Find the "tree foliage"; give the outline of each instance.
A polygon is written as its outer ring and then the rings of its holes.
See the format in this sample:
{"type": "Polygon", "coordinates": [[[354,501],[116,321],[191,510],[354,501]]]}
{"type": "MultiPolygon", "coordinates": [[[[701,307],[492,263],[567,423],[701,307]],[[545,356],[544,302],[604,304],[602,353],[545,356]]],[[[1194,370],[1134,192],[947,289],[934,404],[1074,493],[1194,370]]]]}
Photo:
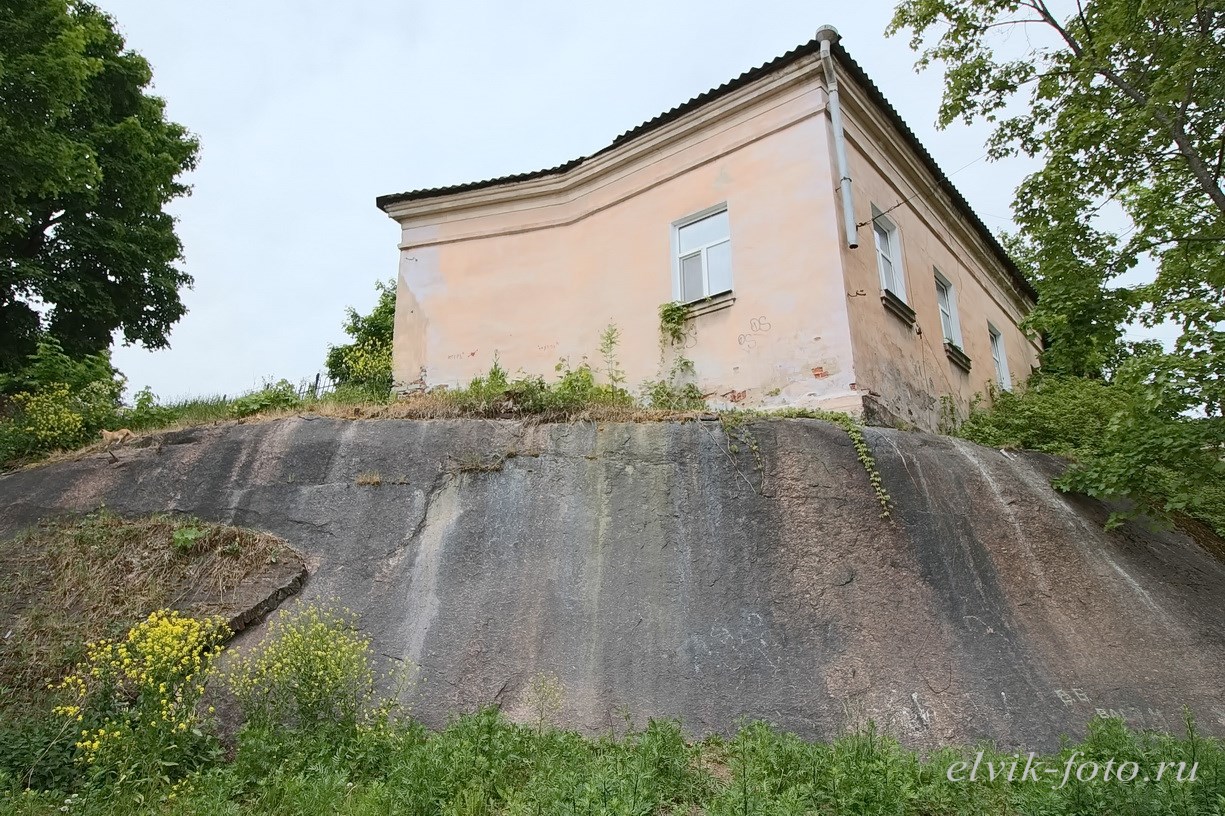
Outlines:
{"type": "Polygon", "coordinates": [[[329,375],[339,387],[358,389],[380,396],[386,396],[392,388],[392,371],[391,364],[396,288],[394,280],[375,282],[380,297],[370,314],[362,315],[350,306],[347,310],[344,331],[354,342],[330,347],[326,357],[326,367],[329,375]]]}
{"type": "Polygon", "coordinates": [[[1144,347],[1138,365],[1182,395],[1187,407],[1219,418],[1225,399],[1225,331],[1225,192],[1221,185],[1225,159],[1225,4],[1217,0],[1089,0],[1057,7],[1045,0],[903,0],[896,10],[890,31],[910,30],[912,47],[922,50],[919,67],[943,62],[948,76],[938,124],[983,119],[995,124],[987,147],[994,158],[1020,153],[1044,160],[1043,168],[1026,179],[1018,190],[1013,212],[1037,275],[1040,303],[1031,323],[1049,339],[1046,370],[1079,375],[1109,375],[1132,350],[1122,343],[1122,325],[1133,318],[1152,325],[1171,320],[1181,332],[1172,351],[1144,347]],[[1153,283],[1124,287],[1116,279],[1148,257],[1158,269],[1153,283]],[[1105,227],[1120,211],[1129,225],[1114,233],[1105,227]],[[1010,58],[1002,56],[1021,42],[1029,44],[1010,58]]]}
{"type": "MultiPolygon", "coordinates": [[[[901,0],[889,31],[909,30],[920,68],[943,63],[947,79],[937,124],[983,120],[994,124],[987,148],[994,159],[1018,154],[1040,159],[1043,165],[1020,184],[1012,210],[1020,231],[1008,244],[1013,255],[1034,280],[1041,299],[1029,323],[1048,340],[1041,364],[1044,374],[1102,379],[1110,388],[1092,395],[1094,411],[1106,411],[1091,437],[1094,446],[1063,484],[1103,498],[1130,496],[1151,508],[1177,510],[1186,505],[1193,481],[1223,477],[1225,382],[1225,90],[1225,3],[1220,0],[1005,0],[901,0]],[[1169,349],[1155,342],[1126,343],[1124,327],[1137,322],[1143,325],[1173,324],[1179,336],[1169,349]],[[1157,272],[1150,283],[1122,285],[1121,275],[1150,262],[1157,272]]],[[[1050,448],[1058,439],[1029,410],[1063,409],[1071,422],[1084,413],[1076,401],[1051,396],[1071,386],[1044,387],[997,410],[998,422],[1034,422],[1025,445],[1050,448]]]]}
{"type": "Polygon", "coordinates": [[[1152,398],[1160,392],[1121,377],[1113,381],[1040,373],[1023,390],[996,393],[989,408],[975,410],[954,434],[985,445],[1044,451],[1070,459],[1072,464],[1056,483],[1057,487],[1108,500],[1126,497],[1132,501],[1128,511],[1117,512],[1111,521],[1118,521],[1139,510],[1155,516],[1184,513],[1208,523],[1225,537],[1225,483],[1219,477],[1219,461],[1208,435],[1212,426],[1187,417],[1152,398]]]}
{"type": "Polygon", "coordinates": [[[166,120],[163,100],[147,92],[152,74],[147,60],[126,48],[110,17],[82,0],[9,0],[0,7],[0,372],[17,370],[45,334],[72,357],[104,352],[117,329],[126,340],[154,348],[166,346],[169,329],[185,312],[178,291],[192,280],[175,265],[182,253],[172,217],[163,210],[170,201],[189,192],[179,177],[195,167],[198,145],[182,126],[166,120]]]}

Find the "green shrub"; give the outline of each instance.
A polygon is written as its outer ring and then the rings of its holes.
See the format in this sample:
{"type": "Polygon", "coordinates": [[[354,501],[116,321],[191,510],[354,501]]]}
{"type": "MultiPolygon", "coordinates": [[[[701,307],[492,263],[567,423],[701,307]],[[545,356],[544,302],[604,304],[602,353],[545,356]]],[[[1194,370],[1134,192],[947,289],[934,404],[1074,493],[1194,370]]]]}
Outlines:
{"type": "Polygon", "coordinates": [[[642,385],[642,399],[652,409],[670,411],[691,411],[706,410],[706,397],[693,381],[694,363],[674,347],[683,346],[689,334],[690,306],[680,302],[670,302],[659,305],[659,361],[660,373],[658,379],[645,381],[642,385]],[[669,356],[673,359],[670,366],[666,362],[669,356]]]}
{"type": "Polygon", "coordinates": [[[160,404],[150,388],[146,386],[135,394],[132,407],[123,412],[122,417],[123,426],[134,431],[138,431],[163,427],[170,425],[178,420],[178,413],[172,408],[160,404]]]}
{"type": "Polygon", "coordinates": [[[237,398],[229,405],[229,411],[232,416],[239,418],[269,411],[295,409],[301,407],[302,403],[295,386],[287,380],[283,379],[267,385],[260,390],[237,398]]]}
{"type": "Polygon", "coordinates": [[[57,449],[72,449],[97,440],[99,431],[116,423],[124,379],[110,364],[109,354],[92,355],[80,360],[69,358],[54,340],[43,340],[25,368],[17,374],[0,378],[0,390],[11,395],[4,416],[0,417],[0,462],[41,455],[57,449]]]}
{"type": "Polygon", "coordinates": [[[1090,457],[1101,448],[1112,421],[1136,397],[1124,389],[1099,380],[1047,375],[1034,377],[1026,387],[1012,391],[992,391],[988,405],[976,404],[966,421],[955,431],[957,435],[985,445],[1043,451],[1077,460],[1090,457]]]}
{"type": "Polygon", "coordinates": [[[255,727],[302,731],[326,727],[351,732],[359,726],[374,723],[389,712],[392,702],[377,695],[370,638],[357,629],[350,613],[304,605],[293,611],[284,612],[270,624],[266,640],[248,653],[233,656],[226,678],[228,687],[235,696],[247,721],[255,727]]]}
{"type": "Polygon", "coordinates": [[[627,390],[614,383],[598,383],[596,372],[586,360],[573,368],[565,359],[556,365],[555,370],[560,376],[556,381],[548,382],[541,376],[521,375],[513,380],[496,358],[487,374],[475,377],[467,387],[431,395],[458,414],[474,416],[498,416],[513,415],[561,418],[576,415],[591,408],[632,408],[636,403],[627,390]]]}
{"type": "Polygon", "coordinates": [[[14,785],[41,790],[68,792],[78,787],[81,781],[81,767],[75,760],[74,743],[80,732],[57,718],[49,718],[42,714],[21,713],[10,710],[0,721],[0,778],[8,777],[14,785]]]}
{"type": "MultiPolygon", "coordinates": [[[[500,408],[504,402],[509,385],[508,375],[496,355],[486,376],[475,376],[466,389],[460,389],[449,396],[469,408],[475,413],[482,413],[500,408]]],[[[530,390],[530,386],[524,386],[524,390],[530,390]]]]}
{"type": "Polygon", "coordinates": [[[176,527],[172,534],[172,544],[175,550],[181,554],[189,554],[195,548],[197,541],[207,535],[209,531],[201,527],[189,526],[176,527]]]}
{"type": "Polygon", "coordinates": [[[387,399],[392,387],[392,353],[396,287],[394,280],[375,282],[379,295],[377,303],[369,315],[361,315],[351,307],[347,309],[344,331],[353,339],[353,343],[329,347],[326,359],[327,373],[339,387],[354,387],[377,396],[377,400],[387,399]]]}
{"type": "Polygon", "coordinates": [[[673,411],[694,411],[705,410],[707,406],[705,396],[693,382],[678,383],[676,378],[648,381],[643,384],[643,396],[646,403],[651,409],[673,411]]]}
{"type": "Polygon", "coordinates": [[[505,395],[515,411],[528,414],[567,414],[576,413],[593,406],[631,406],[635,403],[628,392],[616,385],[597,383],[595,371],[585,360],[572,369],[567,361],[559,362],[554,370],[561,376],[555,383],[546,383],[541,377],[524,377],[509,383],[505,388],[505,395]]]}
{"type": "Polygon", "coordinates": [[[1159,516],[1184,512],[1213,526],[1220,535],[1225,535],[1225,490],[1221,486],[1225,476],[1220,418],[1201,418],[1186,414],[1178,399],[1168,401],[1158,384],[1132,382],[1121,376],[1110,382],[1072,377],[1047,375],[1035,377],[1024,391],[995,393],[989,407],[977,407],[953,433],[981,444],[1044,451],[1071,459],[1073,464],[1055,483],[1056,487],[1111,501],[1127,500],[1134,508],[1111,515],[1110,525],[1140,511],[1159,516]]]}
{"type": "Polygon", "coordinates": [[[81,414],[73,410],[71,393],[67,385],[55,383],[35,393],[22,392],[13,397],[15,412],[11,422],[11,446],[17,454],[33,454],[80,444],[84,437],[84,422],[81,414]]]}
{"type": "Polygon", "coordinates": [[[122,390],[123,376],[111,365],[109,351],[74,359],[66,354],[57,340],[47,337],[39,341],[36,351],[29,357],[26,365],[16,373],[9,375],[0,375],[0,393],[13,394],[22,392],[35,393],[57,384],[66,386],[71,393],[78,393],[93,383],[119,384],[115,396],[122,390]]]}
{"type": "Polygon", "coordinates": [[[100,430],[115,425],[117,418],[118,394],[121,385],[95,381],[74,394],[66,383],[53,383],[35,392],[20,392],[11,399],[11,416],[0,422],[0,453],[5,461],[24,456],[35,456],[59,449],[71,449],[97,441],[100,430]]]}
{"type": "Polygon", "coordinates": [[[390,393],[392,385],[392,347],[390,342],[371,340],[364,340],[345,346],[333,347],[327,357],[327,367],[329,374],[339,384],[358,387],[371,392],[381,394],[390,393]]]}

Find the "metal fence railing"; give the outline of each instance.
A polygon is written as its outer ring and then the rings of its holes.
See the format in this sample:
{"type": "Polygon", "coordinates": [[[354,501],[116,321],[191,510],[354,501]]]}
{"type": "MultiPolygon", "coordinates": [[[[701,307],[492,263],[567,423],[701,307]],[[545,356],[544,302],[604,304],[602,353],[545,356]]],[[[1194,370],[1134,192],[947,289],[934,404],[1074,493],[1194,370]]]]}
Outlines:
{"type": "Polygon", "coordinates": [[[332,379],[323,377],[321,373],[316,373],[313,379],[308,378],[301,381],[297,390],[299,399],[313,398],[318,399],[330,393],[335,390],[336,384],[332,379]]]}

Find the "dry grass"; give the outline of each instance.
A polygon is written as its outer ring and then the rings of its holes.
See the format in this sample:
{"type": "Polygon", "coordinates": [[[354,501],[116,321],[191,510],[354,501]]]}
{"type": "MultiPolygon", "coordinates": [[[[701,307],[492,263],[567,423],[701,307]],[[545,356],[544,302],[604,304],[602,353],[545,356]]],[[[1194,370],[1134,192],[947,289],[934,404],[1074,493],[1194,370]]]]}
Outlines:
{"type": "MultiPolygon", "coordinates": [[[[519,412],[505,403],[476,411],[443,392],[410,396],[390,403],[362,403],[350,404],[322,401],[299,408],[268,411],[242,418],[199,422],[183,421],[139,433],[133,442],[111,448],[121,461],[125,449],[159,445],[164,434],[196,428],[262,423],[306,415],[349,420],[413,419],[424,420],[474,418],[517,420],[529,423],[596,422],[640,423],[689,421],[714,418],[717,414],[712,411],[691,411],[659,410],[640,407],[596,404],[575,411],[538,414],[519,412]]],[[[5,468],[14,470],[79,459],[104,452],[104,445],[99,442],[78,449],[55,451],[36,460],[8,463],[5,468]]]]}
{"type": "Polygon", "coordinates": [[[129,627],[158,608],[171,607],[188,612],[212,610],[217,601],[265,565],[293,554],[286,544],[274,536],[232,527],[209,524],[184,517],[157,516],[125,520],[105,510],[81,518],[48,522],[0,543],[0,684],[19,700],[56,680],[83,656],[85,643],[103,637],[121,636],[129,627]],[[209,597],[209,607],[196,610],[189,598],[209,597]]]}
{"type": "MultiPolygon", "coordinates": [[[[649,409],[631,405],[593,404],[571,411],[556,411],[545,413],[528,413],[518,410],[511,402],[495,402],[476,407],[446,390],[406,397],[390,403],[378,404],[343,404],[322,402],[311,407],[310,412],[316,415],[349,419],[448,419],[471,418],[514,419],[540,423],[590,421],[623,422],[659,422],[692,420],[711,415],[706,411],[678,411],[649,409]]],[[[303,412],[281,412],[281,417],[303,412]]]]}
{"type": "Polygon", "coordinates": [[[509,452],[501,456],[488,457],[474,453],[462,454],[458,456],[448,456],[445,463],[444,471],[452,475],[464,473],[490,473],[502,471],[508,458],[514,458],[517,454],[513,452],[509,452]]]}

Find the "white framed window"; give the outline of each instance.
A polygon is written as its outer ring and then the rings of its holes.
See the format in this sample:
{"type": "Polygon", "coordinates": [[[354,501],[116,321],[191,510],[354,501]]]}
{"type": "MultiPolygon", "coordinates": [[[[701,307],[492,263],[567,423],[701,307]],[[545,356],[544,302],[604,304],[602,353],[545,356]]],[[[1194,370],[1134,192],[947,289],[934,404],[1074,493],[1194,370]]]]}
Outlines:
{"type": "Polygon", "coordinates": [[[872,209],[873,216],[872,220],[874,239],[882,289],[891,292],[904,302],[906,301],[905,285],[901,257],[900,241],[896,224],[882,214],[874,205],[872,209]]]}
{"type": "Polygon", "coordinates": [[[997,383],[1004,390],[1010,391],[1012,387],[1002,335],[994,326],[988,323],[991,351],[994,364],[997,383]]]}
{"type": "Polygon", "coordinates": [[[689,303],[732,290],[730,224],[727,205],[723,203],[673,223],[674,299],[684,303],[689,303]]]}
{"type": "Polygon", "coordinates": [[[960,348],[962,347],[962,341],[958,317],[956,293],[954,286],[939,271],[935,269],[935,286],[943,336],[944,341],[960,348]]]}

